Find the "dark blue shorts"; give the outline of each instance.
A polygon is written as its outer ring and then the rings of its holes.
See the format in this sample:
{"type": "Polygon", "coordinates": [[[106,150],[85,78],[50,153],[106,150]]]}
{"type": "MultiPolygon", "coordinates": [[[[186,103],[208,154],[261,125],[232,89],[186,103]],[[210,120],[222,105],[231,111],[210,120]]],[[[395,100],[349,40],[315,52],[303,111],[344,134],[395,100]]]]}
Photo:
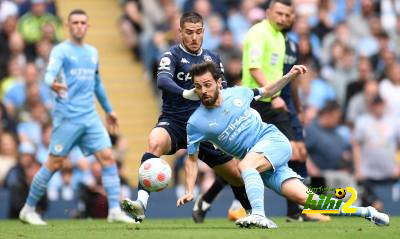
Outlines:
{"type": "MultiPolygon", "coordinates": [[[[162,115],[161,115],[156,126],[157,127],[163,128],[167,131],[170,136],[171,140],[171,149],[168,155],[172,155],[173,154],[180,149],[187,149],[187,135],[186,128],[187,122],[178,120],[162,115]]],[[[224,164],[232,159],[232,157],[224,153],[220,150],[215,148],[212,143],[206,142],[201,142],[199,148],[199,159],[206,163],[210,167],[212,168],[218,165],[224,164]]]]}

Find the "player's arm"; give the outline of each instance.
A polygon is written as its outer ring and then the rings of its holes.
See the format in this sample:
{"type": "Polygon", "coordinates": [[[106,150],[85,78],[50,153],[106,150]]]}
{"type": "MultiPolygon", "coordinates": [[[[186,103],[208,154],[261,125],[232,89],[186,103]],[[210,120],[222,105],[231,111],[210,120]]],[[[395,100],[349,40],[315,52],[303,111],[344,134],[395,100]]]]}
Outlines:
{"type": "Polygon", "coordinates": [[[294,65],[290,71],[288,73],[278,80],[268,84],[260,88],[258,88],[258,92],[261,97],[271,97],[281,90],[286,84],[297,77],[301,74],[303,74],[307,72],[307,68],[305,66],[301,65],[294,65]]]}
{"type": "Polygon", "coordinates": [[[107,96],[104,86],[100,77],[98,69],[96,70],[95,81],[95,93],[96,97],[103,109],[106,113],[106,120],[107,124],[110,128],[108,129],[112,132],[110,133],[115,133],[118,127],[118,120],[116,115],[113,111],[110,103],[107,96]]]}
{"type": "Polygon", "coordinates": [[[184,89],[177,84],[176,83],[173,79],[175,73],[175,69],[176,63],[172,54],[170,53],[166,53],[161,59],[159,64],[157,76],[157,87],[162,90],[170,93],[180,95],[184,98],[190,100],[199,100],[199,99],[198,95],[194,92],[194,88],[190,90],[188,90],[184,89]]]}
{"type": "Polygon", "coordinates": [[[192,200],[193,198],[193,191],[197,177],[198,169],[197,161],[198,157],[198,153],[200,142],[204,140],[204,135],[202,130],[197,128],[192,122],[197,122],[198,120],[194,120],[192,115],[187,124],[187,141],[188,145],[187,147],[188,157],[185,163],[185,170],[186,194],[177,200],[177,207],[178,207],[192,200]]]}
{"type": "Polygon", "coordinates": [[[62,91],[66,91],[67,87],[64,82],[58,82],[57,83],[56,78],[60,71],[62,67],[63,63],[63,54],[61,50],[62,48],[55,46],[52,50],[50,54],[49,62],[47,66],[45,75],[44,80],[45,84],[47,85],[54,91],[59,95],[61,95],[62,91]]]}
{"type": "Polygon", "coordinates": [[[193,155],[188,155],[188,157],[185,162],[185,184],[186,192],[184,196],[180,197],[177,201],[177,207],[179,207],[183,205],[188,202],[193,200],[193,193],[198,172],[198,165],[197,161],[198,157],[197,153],[193,155]]]}

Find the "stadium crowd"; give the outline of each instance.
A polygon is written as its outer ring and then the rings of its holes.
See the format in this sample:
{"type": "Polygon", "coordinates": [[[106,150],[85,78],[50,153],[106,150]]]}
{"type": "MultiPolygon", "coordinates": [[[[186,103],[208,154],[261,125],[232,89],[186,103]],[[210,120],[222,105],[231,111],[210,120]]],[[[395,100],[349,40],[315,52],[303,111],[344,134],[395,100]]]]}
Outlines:
{"type": "MultiPolygon", "coordinates": [[[[365,190],[362,204],[372,204],[381,209],[383,205],[370,188],[375,184],[397,182],[400,176],[400,160],[398,155],[400,136],[400,0],[293,0],[296,18],[292,31],[287,34],[299,44],[299,63],[308,66],[309,73],[299,79],[299,90],[303,109],[299,114],[305,127],[305,140],[309,156],[307,163],[308,173],[312,178],[324,178],[326,185],[333,187],[338,184],[355,185],[359,181],[365,190]]],[[[0,187],[7,188],[10,194],[10,217],[17,217],[27,195],[32,178],[47,157],[51,128],[51,115],[53,93],[42,81],[52,47],[63,39],[62,21],[58,18],[54,0],[0,0],[0,187]]],[[[161,54],[178,42],[179,19],[182,12],[192,10],[201,14],[205,20],[205,34],[203,47],[219,53],[225,67],[225,76],[229,86],[240,84],[241,77],[242,44],[247,30],[255,23],[264,19],[268,0],[120,0],[122,16],[119,23],[125,41],[137,60],[143,64],[148,80],[153,81],[154,91],[158,95],[155,75],[161,54]]],[[[65,163],[61,171],[54,176],[48,188],[47,200],[69,200],[79,197],[79,211],[73,216],[106,216],[106,196],[101,186],[99,162],[83,156],[77,148],[70,155],[70,161],[65,163]],[[97,205],[105,210],[96,210],[85,205],[97,205]]],[[[119,163],[123,162],[127,144],[123,138],[113,135],[112,139],[114,151],[119,163]]],[[[130,189],[123,179],[123,193],[130,197],[130,189]]],[[[46,209],[46,199],[41,204],[42,210],[46,209]]]]}
{"type": "MultiPolygon", "coordinates": [[[[305,128],[305,141],[309,156],[307,163],[308,175],[316,181],[332,187],[343,186],[353,186],[362,192],[362,205],[371,204],[380,209],[384,207],[378,196],[374,194],[373,186],[377,184],[390,184],[398,181],[400,174],[399,148],[400,136],[400,67],[399,63],[400,45],[400,2],[389,0],[293,0],[296,17],[292,29],[286,36],[298,43],[299,63],[308,66],[309,73],[299,79],[299,93],[302,105],[299,115],[305,128]]],[[[134,56],[143,63],[149,80],[153,81],[154,91],[158,93],[155,80],[160,56],[172,45],[179,43],[179,17],[182,13],[191,10],[201,13],[205,22],[205,32],[203,48],[215,51],[221,56],[225,69],[225,76],[229,86],[240,85],[241,77],[242,45],[247,31],[254,24],[264,19],[269,0],[175,0],[150,1],[127,0],[121,2],[124,12],[120,24],[127,46],[131,48],[134,56]]]]}

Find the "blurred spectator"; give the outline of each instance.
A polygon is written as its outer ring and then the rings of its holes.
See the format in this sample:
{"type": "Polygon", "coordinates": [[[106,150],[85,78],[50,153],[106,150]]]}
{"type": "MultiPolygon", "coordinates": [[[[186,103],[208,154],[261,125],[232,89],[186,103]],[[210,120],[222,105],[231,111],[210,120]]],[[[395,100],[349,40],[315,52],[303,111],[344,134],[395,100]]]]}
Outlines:
{"type": "Polygon", "coordinates": [[[372,101],[379,93],[379,86],[377,81],[372,79],[366,81],[363,87],[363,91],[356,94],[351,98],[350,99],[346,114],[346,121],[351,127],[353,124],[359,116],[364,114],[368,112],[368,106],[372,101]]]}
{"type": "Polygon", "coordinates": [[[36,44],[36,48],[37,56],[34,62],[37,67],[38,71],[39,79],[44,79],[44,77],[47,65],[48,65],[50,52],[52,48],[53,44],[45,40],[41,40],[36,44]]]}
{"type": "Polygon", "coordinates": [[[139,36],[143,30],[143,22],[141,10],[141,2],[138,0],[124,0],[122,4],[123,11],[123,15],[121,21],[121,30],[123,34],[126,44],[133,52],[139,58],[139,36]]]}
{"type": "Polygon", "coordinates": [[[349,16],[348,17],[346,21],[349,28],[351,34],[359,40],[359,39],[369,37],[371,36],[371,33],[369,24],[368,20],[375,15],[376,11],[374,3],[374,0],[361,0],[361,11],[360,13],[356,12],[354,12],[349,16]]]}
{"type": "MultiPolygon", "coordinates": [[[[11,34],[15,32],[16,28],[17,21],[17,17],[15,16],[10,16],[5,19],[5,20],[2,27],[0,23],[0,79],[2,79],[7,76],[7,69],[8,61],[10,61],[10,50],[8,46],[9,39],[11,34]]],[[[1,91],[5,91],[2,88],[1,91]]]]}
{"type": "Polygon", "coordinates": [[[4,183],[5,178],[11,168],[15,166],[17,162],[17,149],[16,151],[17,144],[14,137],[11,134],[7,133],[1,133],[0,136],[0,185],[1,187],[4,183]]]}
{"type": "MultiPolygon", "coordinates": [[[[39,170],[40,166],[35,160],[35,148],[31,143],[25,142],[19,145],[18,150],[20,155],[19,157],[18,164],[13,168],[9,172],[6,178],[5,187],[9,190],[10,196],[10,204],[9,218],[18,218],[18,215],[25,202],[25,198],[28,196],[29,190],[29,186],[31,183],[36,172],[39,170]]],[[[39,212],[44,211],[47,205],[47,198],[43,197],[39,202],[38,207],[39,212]]]]}
{"type": "Polygon", "coordinates": [[[46,12],[47,5],[46,0],[32,0],[31,10],[23,15],[18,22],[18,30],[22,35],[24,39],[27,43],[27,55],[31,60],[36,55],[35,50],[34,44],[41,40],[45,33],[49,31],[54,31],[54,39],[50,39],[54,42],[58,42],[61,41],[63,32],[61,20],[56,16],[50,13],[46,12]]]}
{"type": "Polygon", "coordinates": [[[240,8],[231,13],[228,18],[228,26],[230,30],[231,30],[234,37],[235,42],[240,48],[242,47],[245,36],[248,30],[252,25],[252,23],[249,18],[251,15],[249,14],[251,10],[255,8],[256,6],[254,1],[252,0],[242,0],[240,6],[240,8]]]}
{"type": "Polygon", "coordinates": [[[224,26],[223,22],[219,15],[213,14],[211,14],[207,19],[205,23],[206,27],[204,35],[203,48],[213,51],[219,46],[221,41],[221,37],[224,26]]]}
{"type": "Polygon", "coordinates": [[[322,77],[325,78],[334,89],[336,93],[336,99],[338,100],[339,104],[343,106],[345,102],[347,86],[352,80],[356,79],[358,73],[354,66],[355,64],[355,56],[354,51],[337,42],[332,45],[332,62],[328,65],[324,66],[321,73],[322,77]]]}
{"type": "Polygon", "coordinates": [[[227,82],[228,87],[232,87],[236,85],[241,85],[242,73],[242,66],[241,68],[242,63],[242,59],[241,55],[232,55],[229,59],[228,57],[228,62],[226,66],[225,67],[225,71],[224,75],[227,82]]]}
{"type": "Polygon", "coordinates": [[[4,102],[6,106],[8,111],[11,115],[15,115],[16,111],[27,103],[35,103],[29,101],[33,101],[37,100],[42,103],[48,108],[51,108],[52,100],[50,95],[50,91],[49,86],[45,85],[43,81],[38,81],[38,72],[37,68],[34,63],[28,63],[25,69],[23,80],[17,81],[5,94],[4,98],[4,102]],[[36,95],[40,98],[35,99],[36,95]],[[31,93],[33,94],[26,94],[31,93]]]}
{"type": "Polygon", "coordinates": [[[380,84],[379,88],[380,94],[385,101],[387,106],[387,112],[388,112],[398,119],[400,119],[400,68],[400,64],[393,64],[388,71],[388,78],[383,80],[380,84]]]}
{"type": "Polygon", "coordinates": [[[368,104],[368,112],[357,119],[355,124],[353,146],[355,171],[355,175],[358,181],[361,181],[366,190],[364,197],[365,204],[376,206],[378,209],[382,209],[382,204],[379,200],[379,196],[374,193],[373,186],[377,184],[381,184],[390,182],[394,179],[400,178],[400,166],[396,159],[396,153],[400,140],[400,128],[399,121],[385,113],[385,103],[381,97],[377,96],[368,104]]]}
{"type": "Polygon", "coordinates": [[[318,77],[316,70],[312,65],[308,65],[308,73],[300,76],[299,78],[300,94],[301,102],[305,103],[304,120],[304,124],[307,125],[315,118],[319,110],[322,109],[327,101],[331,101],[336,99],[336,94],[331,86],[324,80],[318,77]]]}
{"type": "Polygon", "coordinates": [[[17,32],[13,32],[9,37],[8,46],[10,53],[9,53],[11,58],[16,58],[17,61],[20,66],[24,68],[27,62],[27,59],[24,53],[25,44],[23,39],[21,35],[17,32]]]}
{"type": "Polygon", "coordinates": [[[9,91],[9,89],[13,87],[15,83],[22,80],[22,69],[18,62],[17,58],[10,58],[7,64],[7,73],[5,77],[0,81],[0,98],[3,99],[5,95],[5,93],[9,91]]]}
{"type": "Polygon", "coordinates": [[[15,119],[9,115],[8,114],[6,108],[2,102],[0,100],[0,134],[3,132],[8,132],[14,135],[16,135],[16,129],[17,123],[15,119]]]}
{"type": "Polygon", "coordinates": [[[17,16],[18,14],[18,8],[16,4],[12,1],[8,0],[4,0],[0,1],[0,25],[2,25],[8,17],[13,16],[17,16]]]}
{"type": "Polygon", "coordinates": [[[203,13],[206,13],[206,8],[211,9],[213,9],[214,12],[218,12],[225,20],[227,17],[227,10],[226,5],[220,0],[186,0],[186,1],[183,5],[183,12],[191,11],[195,11],[199,13],[203,18],[205,18],[209,15],[203,13]]]}
{"type": "Polygon", "coordinates": [[[221,41],[218,47],[215,51],[220,55],[223,66],[226,67],[230,58],[234,56],[240,56],[241,59],[241,52],[235,45],[232,32],[226,29],[222,32],[221,41]]]}
{"type": "Polygon", "coordinates": [[[293,31],[288,33],[288,37],[299,44],[299,62],[303,62],[310,58],[311,58],[315,61],[320,61],[320,56],[321,44],[319,38],[311,31],[310,27],[307,22],[307,19],[303,17],[298,17],[294,22],[293,31]]]}
{"type": "Polygon", "coordinates": [[[42,126],[41,130],[42,134],[41,141],[37,148],[36,159],[37,162],[41,164],[44,164],[47,160],[49,151],[49,147],[50,143],[52,126],[51,122],[46,122],[48,123],[42,124],[42,126]]]}
{"type": "Polygon", "coordinates": [[[307,169],[308,173],[311,177],[316,176],[324,176],[327,186],[332,187],[336,187],[355,186],[355,182],[350,173],[352,168],[352,159],[349,142],[342,136],[340,123],[342,115],[340,105],[334,101],[329,101],[319,112],[318,117],[305,129],[306,135],[305,142],[310,158],[307,162],[307,169]]]}
{"type": "Polygon", "coordinates": [[[55,201],[59,200],[68,201],[75,199],[75,193],[77,190],[77,185],[74,185],[73,178],[73,168],[71,163],[69,160],[65,160],[62,162],[62,166],[59,172],[55,173],[52,178],[48,185],[47,192],[47,196],[50,201],[55,201]]]}

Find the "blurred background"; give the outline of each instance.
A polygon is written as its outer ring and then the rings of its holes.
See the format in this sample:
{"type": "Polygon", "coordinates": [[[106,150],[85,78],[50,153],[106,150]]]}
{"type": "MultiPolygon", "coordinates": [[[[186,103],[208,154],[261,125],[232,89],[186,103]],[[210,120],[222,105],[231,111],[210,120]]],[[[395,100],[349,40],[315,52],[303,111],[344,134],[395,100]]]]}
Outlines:
{"type": "MultiPolygon", "coordinates": [[[[219,53],[225,67],[225,76],[229,85],[240,85],[241,75],[242,45],[247,30],[254,24],[264,19],[268,0],[66,0],[0,0],[0,218],[16,217],[25,200],[33,176],[47,157],[51,126],[52,92],[43,82],[43,76],[52,47],[69,36],[64,27],[67,14],[73,9],[82,8],[88,13],[91,26],[87,36],[87,42],[97,47],[100,55],[100,72],[111,102],[120,119],[120,134],[111,136],[115,155],[119,164],[124,196],[136,196],[137,171],[142,153],[146,150],[148,134],[156,122],[160,108],[160,95],[155,83],[158,58],[173,45],[179,43],[179,19],[182,12],[194,10],[204,17],[205,31],[203,47],[219,53]]],[[[400,214],[400,152],[400,0],[293,0],[296,18],[288,37],[297,42],[299,49],[299,63],[309,67],[309,73],[299,79],[299,92],[303,110],[300,116],[305,128],[306,143],[309,154],[308,174],[311,178],[325,180],[325,185],[331,186],[335,178],[344,178],[355,186],[359,193],[359,204],[371,204],[392,214],[400,214]],[[381,118],[386,117],[391,120],[372,122],[360,119],[365,113],[381,118]],[[354,165],[354,156],[361,153],[364,165],[354,165]],[[355,167],[362,167],[363,174],[355,167]]],[[[41,201],[41,208],[47,217],[60,218],[105,217],[107,205],[100,179],[101,167],[92,157],[84,157],[79,149],[74,149],[61,171],[53,176],[47,192],[47,197],[41,201]]],[[[175,210],[175,197],[183,192],[181,169],[184,152],[168,158],[175,172],[172,188],[153,195],[149,212],[149,217],[189,216],[191,208],[175,210]]],[[[286,203],[268,191],[266,198],[267,212],[273,215],[284,215],[286,203]]],[[[212,216],[224,216],[232,198],[229,191],[225,191],[213,207],[212,216]]],[[[207,166],[201,165],[202,173],[199,179],[199,192],[207,189],[213,179],[213,174],[207,166]]]]}

